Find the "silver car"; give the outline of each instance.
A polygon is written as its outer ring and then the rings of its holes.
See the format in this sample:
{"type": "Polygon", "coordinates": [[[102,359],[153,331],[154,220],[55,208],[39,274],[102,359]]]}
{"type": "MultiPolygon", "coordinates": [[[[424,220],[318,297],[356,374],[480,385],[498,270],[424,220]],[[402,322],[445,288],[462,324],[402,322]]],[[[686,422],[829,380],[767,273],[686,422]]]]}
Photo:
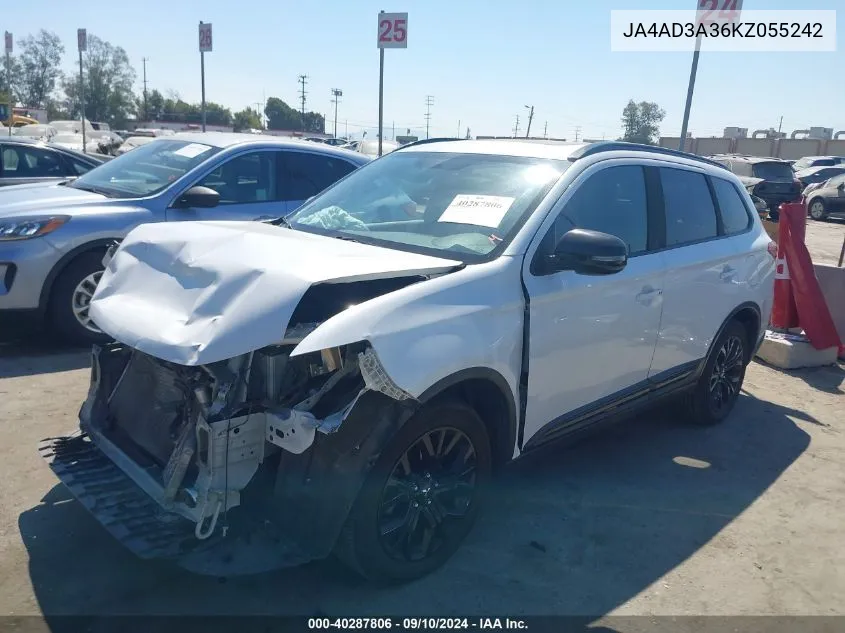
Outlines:
{"type": "Polygon", "coordinates": [[[20,312],[47,319],[62,336],[79,343],[98,342],[107,339],[88,315],[89,302],[103,269],[102,260],[109,245],[123,238],[134,226],[149,222],[196,220],[261,220],[281,217],[297,209],[303,202],[370,160],[363,155],[322,144],[266,136],[219,133],[190,133],[163,137],[104,164],[78,178],[51,185],[18,185],[0,189],[0,317],[20,312]]]}

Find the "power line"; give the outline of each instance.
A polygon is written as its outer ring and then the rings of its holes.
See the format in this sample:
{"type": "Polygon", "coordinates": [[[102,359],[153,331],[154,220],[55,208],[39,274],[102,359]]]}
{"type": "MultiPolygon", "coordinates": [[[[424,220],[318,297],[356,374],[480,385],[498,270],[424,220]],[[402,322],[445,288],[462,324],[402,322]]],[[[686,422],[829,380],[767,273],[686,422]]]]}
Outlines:
{"type": "Polygon", "coordinates": [[[343,94],[341,89],[332,88],[331,92],[333,97],[332,101],[334,104],[334,118],[333,137],[337,138],[337,116],[339,99],[343,94]]]}
{"type": "Polygon", "coordinates": [[[425,119],[426,135],[426,139],[430,138],[429,137],[429,131],[431,115],[431,107],[433,104],[433,96],[429,95],[426,98],[426,108],[425,119]]]}
{"type": "Polygon", "coordinates": [[[301,130],[304,134],[305,128],[305,119],[306,97],[306,92],[305,88],[308,76],[304,74],[297,77],[301,85],[300,93],[301,105],[301,130]]]}

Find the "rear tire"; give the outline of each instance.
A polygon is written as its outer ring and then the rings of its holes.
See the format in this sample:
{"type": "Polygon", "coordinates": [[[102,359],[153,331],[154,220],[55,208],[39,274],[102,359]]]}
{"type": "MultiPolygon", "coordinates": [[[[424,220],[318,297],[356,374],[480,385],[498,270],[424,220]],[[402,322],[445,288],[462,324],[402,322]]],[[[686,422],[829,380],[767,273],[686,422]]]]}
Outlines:
{"type": "Polygon", "coordinates": [[[809,214],[811,218],[817,221],[823,221],[827,219],[827,214],[823,200],[820,198],[816,198],[810,203],[809,210],[809,214]]]}
{"type": "Polygon", "coordinates": [[[730,414],[738,398],[743,382],[747,364],[750,360],[749,334],[741,323],[734,320],[728,324],[715,342],[712,351],[696,386],[687,397],[687,407],[690,421],[697,425],[708,426],[720,423],[730,414]]]}
{"type": "Polygon", "coordinates": [[[381,583],[410,581],[430,573],[445,563],[457,549],[471,530],[479,513],[482,494],[491,475],[492,459],[488,434],[483,422],[472,408],[460,401],[449,400],[422,407],[391,439],[367,478],[339,538],[335,551],[338,558],[366,579],[381,583]]]}
{"type": "Polygon", "coordinates": [[[89,318],[87,308],[96,285],[104,269],[102,262],[103,252],[88,252],[80,255],[69,264],[59,275],[55,281],[52,289],[49,306],[49,322],[63,339],[70,343],[88,345],[108,342],[110,338],[98,329],[89,318]]]}

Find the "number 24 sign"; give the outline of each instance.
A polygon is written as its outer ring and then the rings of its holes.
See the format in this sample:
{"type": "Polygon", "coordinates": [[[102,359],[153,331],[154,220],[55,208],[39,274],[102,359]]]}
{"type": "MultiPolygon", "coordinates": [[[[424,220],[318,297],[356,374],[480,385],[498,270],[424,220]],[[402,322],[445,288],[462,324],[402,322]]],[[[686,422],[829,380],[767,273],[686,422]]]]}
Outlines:
{"type": "Polygon", "coordinates": [[[408,13],[378,13],[378,39],[377,44],[378,48],[407,48],[408,22],[408,13]]]}
{"type": "Polygon", "coordinates": [[[199,48],[200,52],[212,52],[212,27],[211,23],[201,23],[199,26],[199,48]]]}

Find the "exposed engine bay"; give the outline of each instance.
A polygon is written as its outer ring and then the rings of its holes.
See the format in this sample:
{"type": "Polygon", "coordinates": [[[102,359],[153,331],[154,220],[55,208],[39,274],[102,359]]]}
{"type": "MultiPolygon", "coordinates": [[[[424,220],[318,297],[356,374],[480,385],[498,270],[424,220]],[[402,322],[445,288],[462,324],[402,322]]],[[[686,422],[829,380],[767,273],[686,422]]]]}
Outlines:
{"type": "MultiPolygon", "coordinates": [[[[106,500],[96,492],[105,485],[85,470],[86,460],[107,472],[106,481],[126,476],[157,506],[159,518],[180,517],[193,524],[193,545],[227,536],[229,511],[244,505],[245,494],[257,502],[248,510],[263,520],[274,515],[261,508],[280,495],[279,488],[291,485],[279,475],[298,454],[313,461],[308,452],[318,436],[335,435],[362,399],[375,396],[389,402],[414,406],[415,400],[389,379],[375,352],[365,341],[293,357],[290,352],[325,319],[349,305],[421,281],[426,277],[416,276],[312,287],[302,299],[283,338],[275,344],[227,360],[192,367],[162,360],[118,342],[93,349],[90,391],[80,411],[80,437],[73,453],[54,442],[42,450],[53,468],[77,496],[111,530],[110,524],[96,510],[105,507],[110,513],[131,498],[123,491],[106,500]],[[91,446],[87,453],[80,448],[83,440],[91,446]],[[111,464],[100,463],[103,455],[111,464]]],[[[171,538],[154,530],[154,537],[135,549],[138,555],[155,557],[156,543],[171,538]]],[[[342,454],[357,454],[363,441],[355,439],[352,446],[334,450],[337,455],[326,457],[328,464],[342,454]]],[[[368,432],[355,431],[357,438],[366,438],[368,432]]],[[[134,529],[131,520],[125,530],[134,529]]],[[[136,520],[139,527],[146,518],[136,520]]]]}

